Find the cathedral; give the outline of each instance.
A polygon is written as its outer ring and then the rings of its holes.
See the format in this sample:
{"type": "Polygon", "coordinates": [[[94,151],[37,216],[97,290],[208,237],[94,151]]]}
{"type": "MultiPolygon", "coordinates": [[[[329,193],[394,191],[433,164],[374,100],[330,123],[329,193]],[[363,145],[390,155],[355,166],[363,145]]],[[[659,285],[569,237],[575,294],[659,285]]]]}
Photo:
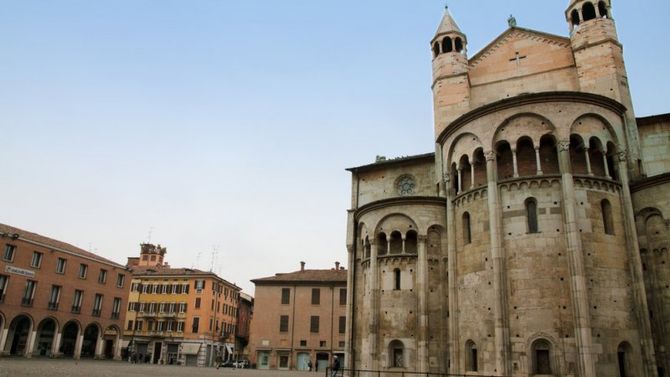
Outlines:
{"type": "Polygon", "coordinates": [[[618,39],[611,0],[570,0],[564,15],[568,25],[569,38],[521,27],[510,17],[509,28],[472,57],[468,55],[468,37],[447,10],[429,46],[432,53],[435,145],[433,153],[394,159],[379,158],[372,164],[348,169],[352,175],[352,191],[347,230],[348,268],[348,296],[346,367],[384,376],[386,372],[410,372],[492,376],[665,377],[670,371],[670,195],[670,114],[637,118],[634,113],[621,44],[618,39]]]}

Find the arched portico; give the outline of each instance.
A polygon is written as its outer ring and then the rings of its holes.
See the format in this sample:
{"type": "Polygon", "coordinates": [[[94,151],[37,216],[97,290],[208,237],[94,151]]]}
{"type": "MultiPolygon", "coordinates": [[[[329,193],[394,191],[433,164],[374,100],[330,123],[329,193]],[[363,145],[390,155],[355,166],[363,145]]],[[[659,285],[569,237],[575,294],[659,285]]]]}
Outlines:
{"type": "Polygon", "coordinates": [[[70,321],[65,324],[60,335],[60,345],[58,349],[58,354],[65,356],[65,357],[78,358],[80,352],[81,342],[79,342],[80,330],[80,326],[78,322],[74,321],[70,321]]]}
{"type": "Polygon", "coordinates": [[[82,341],[80,357],[85,358],[92,358],[100,356],[102,339],[101,333],[99,325],[92,323],[87,326],[84,330],[82,336],[83,336],[82,341]]]}
{"type": "Polygon", "coordinates": [[[5,344],[4,353],[13,356],[30,356],[30,344],[34,339],[32,335],[33,329],[33,320],[28,315],[20,314],[13,319],[9,326],[8,330],[7,339],[5,344]]]}
{"type": "Polygon", "coordinates": [[[103,335],[103,345],[101,352],[103,358],[108,359],[121,360],[121,331],[116,325],[112,325],[107,327],[103,335]]]}
{"type": "Polygon", "coordinates": [[[37,356],[52,357],[54,351],[57,347],[58,323],[54,318],[48,317],[41,321],[37,327],[36,336],[32,352],[32,356],[37,356]]]}

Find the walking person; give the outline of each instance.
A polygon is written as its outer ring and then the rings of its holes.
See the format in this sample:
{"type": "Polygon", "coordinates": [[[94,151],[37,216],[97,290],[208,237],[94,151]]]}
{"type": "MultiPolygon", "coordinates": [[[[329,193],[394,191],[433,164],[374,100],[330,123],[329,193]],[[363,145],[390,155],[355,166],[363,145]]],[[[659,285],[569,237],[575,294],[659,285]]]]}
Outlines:
{"type": "Polygon", "coordinates": [[[333,360],[332,371],[332,377],[336,377],[340,369],[340,362],[338,356],[334,356],[333,360]]]}

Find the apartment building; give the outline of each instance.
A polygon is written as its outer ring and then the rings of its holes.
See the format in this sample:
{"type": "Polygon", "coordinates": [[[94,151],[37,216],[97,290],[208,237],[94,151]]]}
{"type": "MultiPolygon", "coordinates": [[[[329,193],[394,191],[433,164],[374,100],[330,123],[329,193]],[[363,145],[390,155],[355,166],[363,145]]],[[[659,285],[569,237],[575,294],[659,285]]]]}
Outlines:
{"type": "Polygon", "coordinates": [[[128,300],[128,283],[130,272],[123,266],[67,243],[0,223],[0,244],[2,251],[0,262],[0,355],[4,356],[94,358],[121,359],[121,330],[123,323],[123,310],[128,300]]]}
{"type": "Polygon", "coordinates": [[[288,273],[279,273],[274,276],[251,280],[255,285],[254,315],[251,326],[250,345],[251,362],[259,369],[308,370],[311,363],[313,369],[322,371],[329,365],[333,356],[344,357],[347,295],[347,271],[336,262],[334,269],[321,269],[311,270],[305,269],[305,263],[301,261],[301,267],[299,271],[288,273]]]}
{"type": "Polygon", "coordinates": [[[158,364],[201,366],[212,366],[217,355],[221,355],[224,360],[233,358],[235,350],[235,334],[240,288],[210,272],[186,268],[172,268],[163,261],[166,249],[158,245],[142,244],[140,256],[128,258],[128,266],[132,271],[132,277],[124,333],[127,344],[128,357],[137,361],[158,364]]]}

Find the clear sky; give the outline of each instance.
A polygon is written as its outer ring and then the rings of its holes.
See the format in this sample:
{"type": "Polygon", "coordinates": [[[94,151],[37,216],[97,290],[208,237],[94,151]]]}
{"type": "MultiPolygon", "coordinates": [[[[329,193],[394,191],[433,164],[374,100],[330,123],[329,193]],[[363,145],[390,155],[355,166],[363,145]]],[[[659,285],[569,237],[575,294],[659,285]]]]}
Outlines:
{"type": "MultiPolygon", "coordinates": [[[[0,7],[0,221],[80,246],[120,263],[139,253],[139,243],[150,240],[168,247],[167,261],[172,265],[210,270],[213,249],[218,251],[213,270],[253,294],[250,279],[297,270],[302,259],[309,268],[330,268],[336,260],[346,263],[346,210],[350,204],[350,177],[344,168],[372,163],[377,154],[392,157],[433,151],[430,41],[444,12],[442,0],[334,1],[304,0],[115,0],[1,1],[0,7]]],[[[668,103],[670,43],[667,25],[670,3],[666,0],[613,2],[638,116],[670,112],[668,103]]],[[[563,14],[569,0],[481,0],[477,1],[451,0],[450,10],[469,40],[470,57],[507,28],[508,14],[514,14],[520,26],[562,35],[569,33],[563,14]]]]}

